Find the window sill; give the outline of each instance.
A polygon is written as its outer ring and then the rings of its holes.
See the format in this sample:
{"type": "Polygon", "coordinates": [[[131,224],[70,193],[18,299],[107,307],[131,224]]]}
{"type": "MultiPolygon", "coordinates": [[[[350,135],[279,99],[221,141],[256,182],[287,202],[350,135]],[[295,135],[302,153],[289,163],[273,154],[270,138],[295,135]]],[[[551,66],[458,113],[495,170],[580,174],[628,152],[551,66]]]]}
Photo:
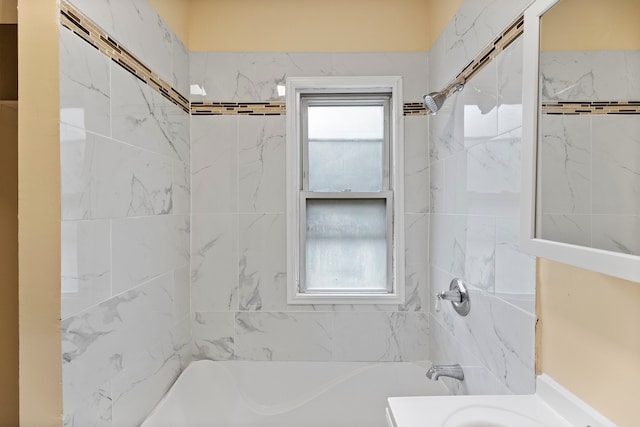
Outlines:
{"type": "Polygon", "coordinates": [[[311,294],[297,293],[292,295],[288,295],[287,303],[290,305],[354,305],[358,304],[381,305],[401,305],[405,303],[404,295],[392,294],[336,294],[332,295],[328,294],[311,294]]]}

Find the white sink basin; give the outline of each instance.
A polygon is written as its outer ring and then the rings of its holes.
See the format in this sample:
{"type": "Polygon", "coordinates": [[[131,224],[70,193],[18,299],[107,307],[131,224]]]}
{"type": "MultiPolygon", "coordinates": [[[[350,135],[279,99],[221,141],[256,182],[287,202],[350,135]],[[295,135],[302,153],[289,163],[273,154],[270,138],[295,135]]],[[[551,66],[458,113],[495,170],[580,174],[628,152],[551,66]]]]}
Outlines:
{"type": "Polygon", "coordinates": [[[393,397],[388,399],[388,420],[390,427],[561,427],[587,426],[594,427],[616,427],[613,423],[573,395],[546,375],[538,376],[536,394],[523,396],[436,396],[414,397],[393,397]]]}
{"type": "Polygon", "coordinates": [[[514,426],[525,427],[548,427],[548,425],[521,413],[504,408],[485,405],[470,405],[451,414],[444,422],[443,427],[510,427],[514,426]]]}

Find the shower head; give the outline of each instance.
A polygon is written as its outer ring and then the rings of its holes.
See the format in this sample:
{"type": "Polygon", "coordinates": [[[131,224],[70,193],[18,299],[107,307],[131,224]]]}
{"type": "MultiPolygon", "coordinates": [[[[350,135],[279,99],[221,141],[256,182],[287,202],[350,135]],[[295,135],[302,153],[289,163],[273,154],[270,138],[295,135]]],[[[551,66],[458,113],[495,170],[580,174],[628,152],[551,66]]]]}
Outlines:
{"type": "Polygon", "coordinates": [[[436,115],[444,103],[447,98],[453,93],[461,91],[464,87],[464,83],[456,83],[439,92],[432,92],[427,95],[424,95],[423,100],[424,106],[426,107],[428,115],[436,115]]]}

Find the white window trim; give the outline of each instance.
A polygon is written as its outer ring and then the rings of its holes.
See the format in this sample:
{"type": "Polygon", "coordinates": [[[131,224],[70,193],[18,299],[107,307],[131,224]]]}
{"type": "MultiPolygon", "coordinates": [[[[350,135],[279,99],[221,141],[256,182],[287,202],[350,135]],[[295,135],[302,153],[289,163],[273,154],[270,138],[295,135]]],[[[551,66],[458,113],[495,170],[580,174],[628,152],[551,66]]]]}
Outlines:
{"type": "Polygon", "coordinates": [[[286,159],[287,189],[287,304],[405,304],[404,231],[404,126],[402,90],[402,78],[398,76],[341,76],[339,77],[291,77],[287,79],[286,96],[286,133],[287,155],[286,159]],[[390,177],[393,193],[393,225],[392,260],[393,292],[381,294],[351,293],[327,294],[307,294],[299,292],[300,262],[299,240],[300,226],[302,177],[299,172],[302,166],[302,148],[300,142],[300,103],[301,94],[325,93],[375,93],[386,92],[391,94],[390,109],[390,177]]]}

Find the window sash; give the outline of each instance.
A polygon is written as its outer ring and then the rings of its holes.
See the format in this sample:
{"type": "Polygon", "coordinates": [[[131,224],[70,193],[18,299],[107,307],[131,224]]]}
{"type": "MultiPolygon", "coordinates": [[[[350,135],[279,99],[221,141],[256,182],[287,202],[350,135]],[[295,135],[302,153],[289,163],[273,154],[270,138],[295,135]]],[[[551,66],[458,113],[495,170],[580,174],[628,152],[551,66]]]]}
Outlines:
{"type": "Polygon", "coordinates": [[[299,246],[299,267],[298,292],[310,295],[321,295],[325,296],[336,295],[354,295],[363,296],[392,294],[395,290],[393,256],[393,238],[394,234],[393,225],[393,192],[389,191],[379,192],[316,192],[300,191],[300,197],[299,246]],[[307,203],[308,199],[325,200],[385,200],[385,220],[386,252],[386,289],[382,290],[370,288],[327,288],[310,290],[306,288],[306,270],[307,216],[307,203]]]}
{"type": "Polygon", "coordinates": [[[309,190],[309,147],[308,124],[308,110],[309,106],[381,106],[383,107],[383,116],[384,126],[383,136],[384,140],[383,145],[383,159],[382,166],[383,186],[382,191],[387,191],[391,189],[393,184],[390,178],[390,160],[391,162],[390,149],[391,132],[390,120],[391,114],[390,107],[391,95],[388,93],[372,93],[370,94],[344,94],[338,95],[332,94],[328,95],[324,94],[309,94],[300,96],[301,116],[302,166],[300,173],[302,186],[301,190],[305,191],[309,190]]]}

